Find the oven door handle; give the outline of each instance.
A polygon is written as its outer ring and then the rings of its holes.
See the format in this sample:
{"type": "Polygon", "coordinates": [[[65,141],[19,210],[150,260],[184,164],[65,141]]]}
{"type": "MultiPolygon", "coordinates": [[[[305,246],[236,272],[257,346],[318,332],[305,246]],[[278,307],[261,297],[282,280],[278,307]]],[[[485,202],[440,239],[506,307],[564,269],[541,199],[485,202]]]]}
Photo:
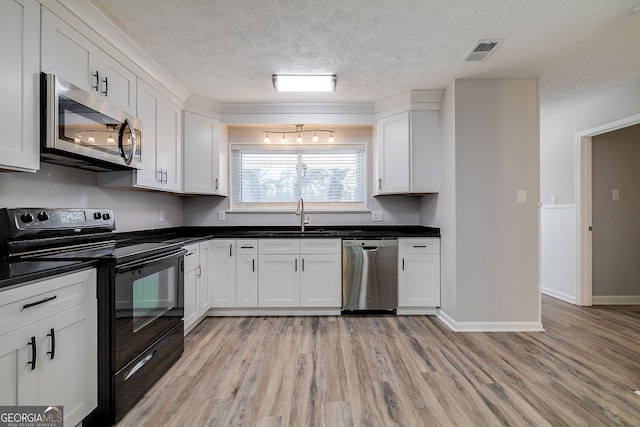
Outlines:
{"type": "Polygon", "coordinates": [[[126,271],[140,267],[148,266],[150,264],[162,261],[173,258],[176,258],[184,255],[187,251],[181,248],[180,250],[158,256],[141,259],[133,261],[116,266],[116,272],[118,273],[126,271]]]}

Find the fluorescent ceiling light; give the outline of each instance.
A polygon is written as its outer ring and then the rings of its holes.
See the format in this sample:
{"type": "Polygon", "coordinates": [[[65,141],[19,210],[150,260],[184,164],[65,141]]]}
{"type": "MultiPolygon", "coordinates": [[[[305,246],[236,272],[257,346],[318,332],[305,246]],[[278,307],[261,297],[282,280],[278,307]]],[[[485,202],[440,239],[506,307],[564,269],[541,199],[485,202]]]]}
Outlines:
{"type": "Polygon", "coordinates": [[[336,75],[272,75],[274,89],[278,92],[335,92],[337,78],[336,75]]]}

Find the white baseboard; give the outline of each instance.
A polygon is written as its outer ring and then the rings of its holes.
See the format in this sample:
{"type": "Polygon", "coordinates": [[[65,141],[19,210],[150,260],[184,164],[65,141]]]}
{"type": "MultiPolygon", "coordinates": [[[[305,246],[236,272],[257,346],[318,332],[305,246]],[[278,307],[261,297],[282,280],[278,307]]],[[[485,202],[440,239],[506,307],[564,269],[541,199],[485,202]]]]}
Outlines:
{"type": "Polygon", "coordinates": [[[629,295],[627,296],[623,295],[621,296],[592,296],[592,305],[640,305],[640,295],[629,295]]]}
{"type": "Polygon", "coordinates": [[[556,291],[548,288],[543,287],[541,290],[542,293],[561,300],[574,304],[577,304],[575,296],[556,291]]]}
{"type": "Polygon", "coordinates": [[[544,331],[543,327],[541,322],[457,322],[441,310],[438,310],[438,318],[442,320],[452,331],[457,332],[540,332],[544,331]]]}

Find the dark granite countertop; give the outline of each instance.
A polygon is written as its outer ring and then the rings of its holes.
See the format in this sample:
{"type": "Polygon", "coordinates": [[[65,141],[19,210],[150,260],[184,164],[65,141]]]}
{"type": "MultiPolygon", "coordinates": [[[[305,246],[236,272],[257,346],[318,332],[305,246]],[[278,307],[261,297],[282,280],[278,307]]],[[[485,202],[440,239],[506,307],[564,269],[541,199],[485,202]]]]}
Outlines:
{"type": "Polygon", "coordinates": [[[35,280],[45,279],[51,276],[71,272],[85,268],[91,267],[96,264],[92,261],[23,261],[10,263],[5,261],[0,261],[0,291],[18,284],[23,284],[35,280]]]}
{"type": "Polygon", "coordinates": [[[237,226],[235,227],[184,227],[116,234],[116,238],[120,240],[134,240],[175,242],[181,240],[185,243],[212,238],[244,238],[248,239],[265,238],[331,238],[354,239],[392,238],[401,237],[440,237],[440,228],[416,226],[306,226],[304,234],[299,227],[285,226],[237,226]]]}

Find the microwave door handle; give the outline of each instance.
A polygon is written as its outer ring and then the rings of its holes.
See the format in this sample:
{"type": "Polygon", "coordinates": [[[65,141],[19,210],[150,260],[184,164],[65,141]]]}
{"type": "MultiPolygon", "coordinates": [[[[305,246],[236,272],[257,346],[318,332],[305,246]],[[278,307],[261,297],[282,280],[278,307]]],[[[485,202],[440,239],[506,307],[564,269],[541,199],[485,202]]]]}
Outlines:
{"type": "Polygon", "coordinates": [[[125,164],[130,165],[134,157],[136,152],[137,144],[135,132],[133,127],[130,123],[128,119],[125,119],[120,128],[118,140],[118,147],[121,157],[125,160],[125,164]],[[128,126],[130,130],[131,140],[131,150],[127,153],[124,152],[123,140],[125,131],[128,126]]]}

